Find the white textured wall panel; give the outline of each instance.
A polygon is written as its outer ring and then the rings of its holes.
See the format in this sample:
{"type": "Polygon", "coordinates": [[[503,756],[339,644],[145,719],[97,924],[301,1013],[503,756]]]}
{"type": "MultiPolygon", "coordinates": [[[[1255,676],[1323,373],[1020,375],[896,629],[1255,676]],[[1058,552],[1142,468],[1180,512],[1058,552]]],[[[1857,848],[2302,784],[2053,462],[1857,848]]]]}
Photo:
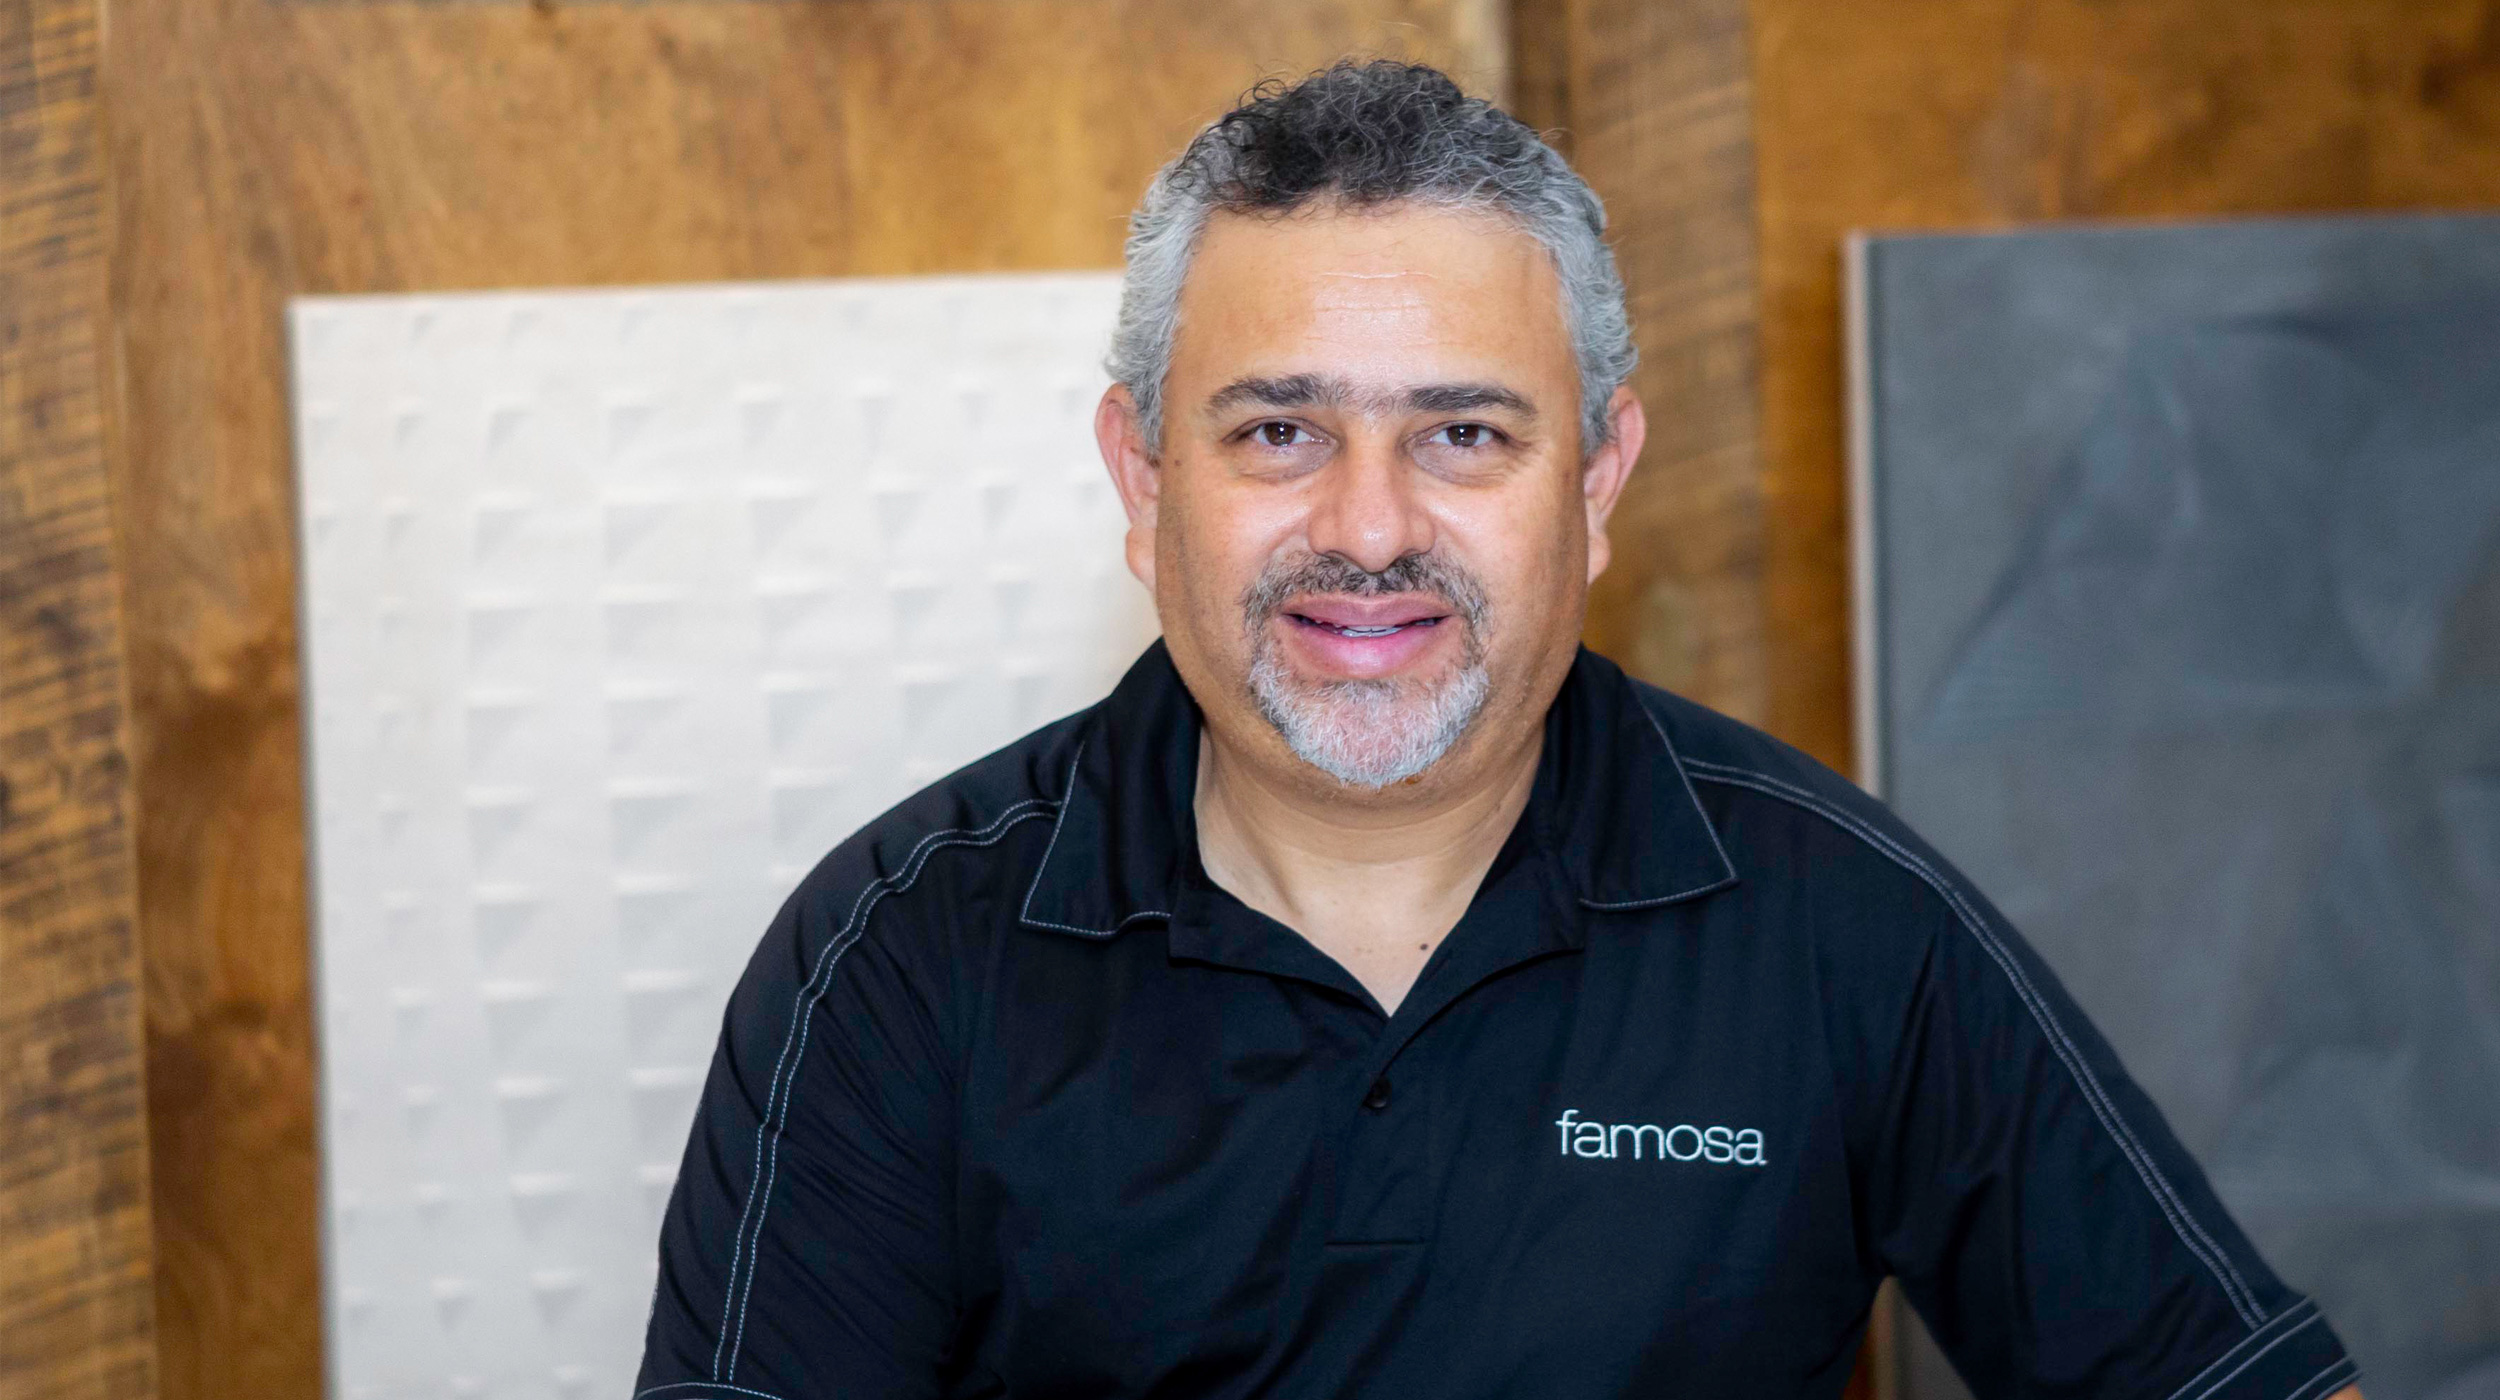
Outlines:
{"type": "Polygon", "coordinates": [[[829,846],[908,792],[1040,723],[1098,698],[1154,631],[1149,605],[1118,561],[1121,516],[1089,437],[1117,285],[1108,273],[599,291],[304,299],[292,307],[312,775],[332,1374],[343,1397],[626,1395],[653,1282],[656,1229],[728,991],[781,896],[829,846]]]}

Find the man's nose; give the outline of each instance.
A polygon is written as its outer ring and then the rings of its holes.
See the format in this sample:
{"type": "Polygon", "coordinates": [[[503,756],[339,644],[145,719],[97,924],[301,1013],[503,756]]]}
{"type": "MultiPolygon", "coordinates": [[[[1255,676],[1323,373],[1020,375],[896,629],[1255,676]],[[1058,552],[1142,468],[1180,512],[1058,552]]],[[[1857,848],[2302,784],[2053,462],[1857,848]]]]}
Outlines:
{"type": "Polygon", "coordinates": [[[1419,493],[1417,474],[1396,443],[1358,434],[1320,474],[1316,498],[1306,524],[1309,547],[1317,554],[1336,554],[1376,574],[1403,556],[1429,550],[1435,542],[1433,524],[1419,493]]]}

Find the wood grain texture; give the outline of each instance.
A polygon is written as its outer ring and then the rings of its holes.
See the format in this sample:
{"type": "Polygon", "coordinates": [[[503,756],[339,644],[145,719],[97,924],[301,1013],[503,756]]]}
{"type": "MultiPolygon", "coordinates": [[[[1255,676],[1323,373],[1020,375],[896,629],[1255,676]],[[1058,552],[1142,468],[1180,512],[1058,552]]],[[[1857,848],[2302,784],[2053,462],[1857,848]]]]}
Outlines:
{"type": "Polygon", "coordinates": [[[2357,209],[2486,207],[2500,202],[2500,5],[2484,0],[2108,0],[1753,0],[1761,239],[1771,728],[1848,772],[1851,760],[1839,246],[1849,229],[1984,228],[2045,219],[2262,214],[2357,209]]]}
{"type": "Polygon", "coordinates": [[[1642,677],[1747,720],[1761,721],[1765,706],[1752,97],[1745,0],[1523,0],[1516,14],[1515,64],[1523,119],[1556,132],[1558,144],[1606,202],[1642,359],[1634,383],[1649,418],[1650,440],[1613,521],[1616,560],[1592,593],[1587,640],[1642,677]]]}
{"type": "Polygon", "coordinates": [[[125,708],[104,408],[105,184],[97,92],[98,7],[94,0],[0,0],[0,1396],[12,1400],[142,1400],[153,1393],[147,1155],[125,708]]]}
{"type": "Polygon", "coordinates": [[[1115,266],[1126,212],[1154,168],[1255,79],[1301,72],[1349,52],[1400,53],[1446,64],[1481,91],[1506,83],[1507,17],[1497,0],[878,0],[560,5],[279,4],[264,0],[126,0],[115,8],[106,66],[119,231],[111,263],[126,445],[116,464],[133,569],[127,595],[140,821],[163,1392],[181,1399],[315,1395],[321,1386],[316,1130],[291,490],[281,306],[291,294],[1115,266]]]}

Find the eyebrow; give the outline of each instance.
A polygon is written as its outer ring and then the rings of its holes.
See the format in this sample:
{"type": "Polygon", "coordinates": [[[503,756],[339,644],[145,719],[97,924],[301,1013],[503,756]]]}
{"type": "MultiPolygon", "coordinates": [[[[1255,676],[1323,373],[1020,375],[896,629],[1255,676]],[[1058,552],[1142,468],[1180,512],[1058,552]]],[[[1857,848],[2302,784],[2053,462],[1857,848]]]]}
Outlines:
{"type": "Polygon", "coordinates": [[[1377,394],[1358,394],[1346,380],[1333,376],[1305,373],[1274,377],[1244,377],[1225,386],[1209,398],[1205,409],[1212,416],[1243,405],[1275,409],[1336,408],[1358,403],[1366,410],[1444,413],[1500,408],[1530,421],[1538,417],[1534,406],[1523,394],[1496,383],[1428,384],[1377,394]]]}
{"type": "Polygon", "coordinates": [[[1305,373],[1276,377],[1247,377],[1235,380],[1215,393],[1207,402],[1207,411],[1214,415],[1242,405],[1278,409],[1342,406],[1353,397],[1349,384],[1341,378],[1305,373]]]}
{"type": "Polygon", "coordinates": [[[1415,387],[1402,393],[1403,406],[1412,413],[1452,413],[1498,408],[1528,419],[1536,418],[1536,410],[1523,394],[1496,384],[1444,384],[1415,387]]]}

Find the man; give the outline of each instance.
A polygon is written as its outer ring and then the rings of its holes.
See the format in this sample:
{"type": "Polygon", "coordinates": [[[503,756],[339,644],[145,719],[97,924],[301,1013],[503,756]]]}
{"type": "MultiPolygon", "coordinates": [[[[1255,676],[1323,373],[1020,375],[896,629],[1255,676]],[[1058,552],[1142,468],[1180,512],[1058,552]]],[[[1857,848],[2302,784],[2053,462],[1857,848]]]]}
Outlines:
{"type": "Polygon", "coordinates": [[[1374,63],[1262,93],[1208,130],[1156,178],[1136,216],[1099,442],[1129,512],[1128,563],[1155,596],[1165,634],[1102,705],[1046,728],[913,798],[838,848],[789,901],[736,994],[666,1224],[641,1392],[662,1397],[1145,1396],[1835,1396],[1846,1382],[1879,1280],[1895,1275],[1981,1395],[2317,1399],[2355,1375],[2326,1324],[2271,1275],[2056,981],[1988,907],[1877,805],[1791,749],[1625,676],[1575,645],[1587,587],[1609,558],[1604,524],[1644,438],[1626,317],[1596,198],[1532,132],[1426,69],[1374,63]]]}

